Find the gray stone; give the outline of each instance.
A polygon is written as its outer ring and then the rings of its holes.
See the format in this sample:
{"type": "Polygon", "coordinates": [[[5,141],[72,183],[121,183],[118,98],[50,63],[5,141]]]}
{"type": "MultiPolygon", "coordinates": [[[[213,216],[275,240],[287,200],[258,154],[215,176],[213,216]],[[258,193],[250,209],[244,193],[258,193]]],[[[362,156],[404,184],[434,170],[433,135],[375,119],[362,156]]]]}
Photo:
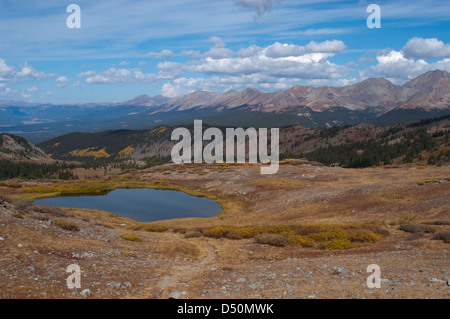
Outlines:
{"type": "Polygon", "coordinates": [[[112,281],[108,283],[107,286],[110,287],[115,288],[119,288],[121,287],[121,283],[119,282],[112,281]]]}
{"type": "Polygon", "coordinates": [[[120,287],[123,288],[132,288],[132,284],[129,282],[124,282],[122,286],[120,287]]]}
{"type": "Polygon", "coordinates": [[[334,267],[333,272],[335,274],[339,275],[347,273],[347,269],[343,267],[334,267]]]}
{"type": "Polygon", "coordinates": [[[84,289],[84,290],[80,292],[80,295],[85,297],[89,297],[91,294],[90,289],[84,289]]]}
{"type": "Polygon", "coordinates": [[[179,299],[181,296],[182,295],[178,292],[173,292],[171,293],[170,293],[168,297],[170,298],[168,299],[179,299]]]}
{"type": "Polygon", "coordinates": [[[436,278],[429,277],[428,280],[431,282],[445,282],[436,278]]]}

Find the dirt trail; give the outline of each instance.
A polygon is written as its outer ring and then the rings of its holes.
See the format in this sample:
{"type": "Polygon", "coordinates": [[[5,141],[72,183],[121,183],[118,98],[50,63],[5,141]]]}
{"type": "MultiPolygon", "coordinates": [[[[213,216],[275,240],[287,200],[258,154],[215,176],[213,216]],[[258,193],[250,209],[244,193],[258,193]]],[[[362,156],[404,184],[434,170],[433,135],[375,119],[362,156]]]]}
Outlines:
{"type": "MultiPolygon", "coordinates": [[[[210,269],[215,262],[215,247],[209,243],[203,241],[196,244],[205,254],[192,261],[185,261],[180,264],[170,265],[169,264],[165,265],[167,269],[161,273],[161,277],[156,284],[146,289],[138,296],[133,295],[127,296],[127,298],[162,299],[172,298],[177,299],[185,297],[186,298],[190,297],[182,293],[186,288],[182,287],[187,283],[207,269],[210,269]]],[[[176,237],[178,241],[182,242],[183,239],[176,237]]]]}

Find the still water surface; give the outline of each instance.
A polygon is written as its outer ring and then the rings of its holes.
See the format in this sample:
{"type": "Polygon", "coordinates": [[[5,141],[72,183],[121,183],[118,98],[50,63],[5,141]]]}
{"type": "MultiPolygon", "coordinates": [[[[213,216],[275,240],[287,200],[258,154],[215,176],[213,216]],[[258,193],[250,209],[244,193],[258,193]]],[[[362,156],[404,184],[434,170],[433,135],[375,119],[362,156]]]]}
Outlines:
{"type": "Polygon", "coordinates": [[[116,189],[104,195],[90,196],[84,196],[68,197],[70,196],[40,199],[35,201],[35,204],[76,208],[81,208],[98,209],[134,219],[140,222],[150,222],[160,220],[176,218],[199,217],[211,217],[219,214],[222,208],[220,204],[213,200],[201,197],[191,196],[179,191],[148,189],[116,189]]]}

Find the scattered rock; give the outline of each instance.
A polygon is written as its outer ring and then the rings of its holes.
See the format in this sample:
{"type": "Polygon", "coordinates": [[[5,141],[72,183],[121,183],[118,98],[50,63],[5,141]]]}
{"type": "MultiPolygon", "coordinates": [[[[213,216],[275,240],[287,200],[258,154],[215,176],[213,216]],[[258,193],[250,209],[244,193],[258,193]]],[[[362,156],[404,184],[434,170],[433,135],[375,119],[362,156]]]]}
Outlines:
{"type": "Polygon", "coordinates": [[[112,281],[108,283],[107,286],[110,287],[115,288],[119,288],[121,287],[121,283],[119,282],[112,281]]]}
{"type": "Polygon", "coordinates": [[[333,273],[339,275],[347,273],[347,269],[343,267],[334,267],[333,273]]]}
{"type": "Polygon", "coordinates": [[[180,292],[174,292],[170,293],[168,297],[170,298],[168,299],[179,299],[181,296],[180,292]]]}
{"type": "Polygon", "coordinates": [[[124,282],[122,286],[120,287],[122,288],[126,288],[124,289],[128,288],[132,288],[132,284],[129,282],[124,282]]]}
{"type": "Polygon", "coordinates": [[[84,289],[84,290],[80,292],[80,295],[84,297],[89,297],[91,294],[90,289],[84,289]]]}
{"type": "Polygon", "coordinates": [[[445,282],[442,280],[440,280],[436,278],[430,277],[427,279],[431,282],[445,282]]]}

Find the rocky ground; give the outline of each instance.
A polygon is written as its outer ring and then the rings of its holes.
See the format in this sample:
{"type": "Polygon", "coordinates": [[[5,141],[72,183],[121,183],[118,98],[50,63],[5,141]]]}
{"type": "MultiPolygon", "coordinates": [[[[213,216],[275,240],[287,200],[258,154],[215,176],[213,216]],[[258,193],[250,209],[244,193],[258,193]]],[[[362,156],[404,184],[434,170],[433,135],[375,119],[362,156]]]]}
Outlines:
{"type": "MultiPolygon", "coordinates": [[[[10,198],[0,205],[0,298],[286,298],[450,298],[449,244],[432,238],[437,233],[450,230],[450,226],[442,222],[449,221],[448,167],[426,167],[404,166],[390,169],[382,168],[351,170],[295,162],[281,165],[279,175],[261,176],[258,167],[248,166],[211,167],[194,165],[182,167],[171,165],[128,173],[136,179],[182,186],[216,198],[225,208],[219,216],[205,219],[194,218],[165,221],[169,231],[161,232],[134,231],[143,241],[132,241],[120,238],[136,221],[99,211],[75,209],[40,209],[17,200],[22,195],[22,187],[0,187],[1,198],[10,198]],[[330,223],[346,224],[355,222],[377,224],[391,234],[375,243],[344,250],[329,250],[288,246],[278,247],[258,244],[252,239],[235,240],[203,237],[188,238],[174,229],[182,227],[203,227],[211,225],[296,224],[330,223]],[[439,220],[444,225],[434,225],[435,231],[414,236],[399,229],[400,224],[420,224],[439,220]],[[81,289],[68,289],[66,280],[70,274],[65,271],[70,264],[77,264],[81,270],[81,289]],[[381,288],[369,288],[367,266],[378,264],[381,270],[381,288]],[[75,224],[78,230],[61,228],[60,220],[75,224]]],[[[39,184],[46,181],[26,182],[39,184]]]]}

